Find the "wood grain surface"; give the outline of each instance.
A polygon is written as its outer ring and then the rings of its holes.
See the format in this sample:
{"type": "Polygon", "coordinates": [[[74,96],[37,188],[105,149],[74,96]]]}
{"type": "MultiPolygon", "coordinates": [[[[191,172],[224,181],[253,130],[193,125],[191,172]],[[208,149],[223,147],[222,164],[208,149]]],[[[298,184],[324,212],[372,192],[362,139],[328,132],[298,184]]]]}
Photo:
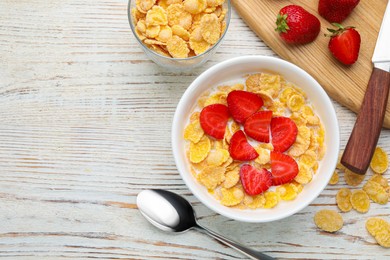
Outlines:
{"type": "MultiPolygon", "coordinates": [[[[142,189],[157,188],[167,189],[182,195],[192,203],[202,224],[224,235],[277,258],[344,259],[385,259],[390,257],[390,251],[377,245],[364,228],[365,220],[371,216],[380,216],[390,221],[389,205],[372,204],[369,213],[361,214],[354,211],[343,214],[345,225],[338,233],[328,234],[317,229],[312,220],[318,209],[336,209],[335,193],[346,185],[342,176],[337,186],[328,186],[312,204],[293,216],[273,223],[251,224],[232,221],[209,210],[194,197],[183,183],[176,169],[171,151],[170,134],[172,119],[177,103],[188,85],[204,70],[221,61],[242,55],[275,55],[249,28],[234,11],[228,34],[214,57],[202,67],[187,73],[171,73],[159,67],[149,60],[138,45],[130,30],[127,20],[125,0],[51,0],[1,0],[0,5],[0,259],[236,259],[245,259],[242,255],[208,237],[194,231],[178,234],[163,233],[147,223],[136,208],[136,196],[142,189]]],[[[348,109],[334,102],[341,129],[341,146],[344,147],[356,118],[348,109]]],[[[390,154],[390,130],[383,130],[378,144],[390,154]]]]}
{"type": "MultiPolygon", "coordinates": [[[[269,46],[281,57],[294,63],[301,67],[318,80],[330,96],[340,103],[356,112],[360,109],[373,67],[371,60],[379,31],[388,0],[379,0],[375,1],[365,0],[361,0],[353,12],[343,23],[344,26],[355,26],[361,36],[361,45],[358,62],[351,66],[346,66],[337,61],[332,55],[327,47],[330,38],[323,35],[329,33],[326,29],[334,27],[318,14],[318,1],[301,1],[283,0],[279,1],[269,0],[248,0],[244,1],[240,0],[232,0],[232,2],[247,23],[264,41],[269,46]],[[317,16],[321,22],[321,32],[315,41],[308,44],[297,46],[291,46],[282,41],[274,29],[277,14],[281,8],[290,4],[299,4],[311,13],[317,16]]],[[[384,123],[385,127],[390,128],[390,103],[388,103],[384,123]]]]}

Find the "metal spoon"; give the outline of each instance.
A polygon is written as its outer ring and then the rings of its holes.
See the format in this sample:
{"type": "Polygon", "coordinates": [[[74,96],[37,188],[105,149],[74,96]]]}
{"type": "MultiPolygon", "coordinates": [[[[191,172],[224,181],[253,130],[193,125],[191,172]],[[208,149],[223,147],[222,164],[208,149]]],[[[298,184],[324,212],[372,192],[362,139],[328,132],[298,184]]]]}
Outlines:
{"type": "Polygon", "coordinates": [[[248,248],[222,236],[213,231],[199,225],[196,220],[194,211],[190,203],[182,197],[174,193],[164,190],[154,189],[152,190],[145,190],[139,193],[137,197],[137,205],[141,213],[150,223],[164,231],[179,232],[183,232],[190,229],[194,229],[207,234],[242,253],[252,259],[270,260],[274,258],[248,248]]]}

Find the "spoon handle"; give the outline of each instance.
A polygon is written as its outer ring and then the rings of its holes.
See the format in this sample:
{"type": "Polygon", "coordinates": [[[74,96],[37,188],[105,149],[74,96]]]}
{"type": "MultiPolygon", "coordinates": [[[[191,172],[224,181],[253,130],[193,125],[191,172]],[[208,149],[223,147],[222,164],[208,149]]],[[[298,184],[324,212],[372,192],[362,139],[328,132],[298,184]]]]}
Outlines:
{"type": "Polygon", "coordinates": [[[260,252],[253,250],[242,245],[236,242],[226,238],[215,232],[209,229],[202,226],[201,226],[197,223],[195,227],[197,230],[210,236],[231,247],[242,253],[252,259],[270,260],[274,260],[276,258],[273,258],[260,252]]]}

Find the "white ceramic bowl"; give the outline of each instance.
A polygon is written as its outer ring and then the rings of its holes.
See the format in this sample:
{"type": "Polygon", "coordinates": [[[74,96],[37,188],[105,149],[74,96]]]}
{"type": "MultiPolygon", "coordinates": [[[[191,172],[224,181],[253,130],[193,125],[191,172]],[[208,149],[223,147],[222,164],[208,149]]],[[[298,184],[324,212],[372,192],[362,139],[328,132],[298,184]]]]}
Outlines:
{"type": "Polygon", "coordinates": [[[200,75],[188,88],[183,95],[178,105],[174,116],[172,130],[172,144],[175,161],[179,172],[183,180],[194,195],[204,204],[209,208],[226,217],[240,221],[249,222],[266,222],[278,220],[289,216],[301,210],[311,203],[323,190],[327,185],[333,173],[337,162],[339,150],[339,126],[334,108],[328,96],[316,80],[306,72],[295,65],[286,61],[274,57],[258,56],[243,56],[222,62],[210,68],[200,75]],[[247,209],[243,210],[224,206],[209,193],[206,188],[197,181],[190,172],[189,165],[185,150],[185,141],[183,137],[184,130],[189,121],[189,117],[192,111],[196,106],[197,99],[206,89],[214,87],[227,81],[238,80],[247,74],[260,72],[273,72],[284,76],[287,81],[294,83],[303,90],[305,91],[309,99],[312,103],[325,128],[325,137],[326,153],[319,165],[319,169],[309,184],[305,185],[303,190],[294,201],[281,201],[275,208],[269,209],[247,209]]]}

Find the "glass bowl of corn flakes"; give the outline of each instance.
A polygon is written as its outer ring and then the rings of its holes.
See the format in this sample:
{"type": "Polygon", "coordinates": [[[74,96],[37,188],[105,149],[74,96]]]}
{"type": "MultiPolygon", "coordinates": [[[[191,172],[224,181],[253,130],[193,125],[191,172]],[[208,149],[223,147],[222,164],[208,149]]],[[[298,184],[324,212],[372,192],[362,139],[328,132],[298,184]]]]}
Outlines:
{"type": "Polygon", "coordinates": [[[262,56],[245,56],[228,60],[211,67],[194,80],[183,95],[178,105],[174,116],[172,128],[172,147],[176,165],[181,176],[187,186],[200,201],[214,211],[229,218],[245,222],[268,222],[288,217],[309,205],[321,193],[328,183],[337,164],[339,147],[339,127],[335,111],[331,101],[326,93],[316,80],[306,72],[293,64],[278,58],[262,56]]]}
{"type": "Polygon", "coordinates": [[[214,54],[221,43],[228,29],[231,16],[231,7],[230,0],[129,0],[128,5],[128,18],[133,34],[147,56],[157,64],[170,70],[189,70],[203,64],[214,54]]]}

